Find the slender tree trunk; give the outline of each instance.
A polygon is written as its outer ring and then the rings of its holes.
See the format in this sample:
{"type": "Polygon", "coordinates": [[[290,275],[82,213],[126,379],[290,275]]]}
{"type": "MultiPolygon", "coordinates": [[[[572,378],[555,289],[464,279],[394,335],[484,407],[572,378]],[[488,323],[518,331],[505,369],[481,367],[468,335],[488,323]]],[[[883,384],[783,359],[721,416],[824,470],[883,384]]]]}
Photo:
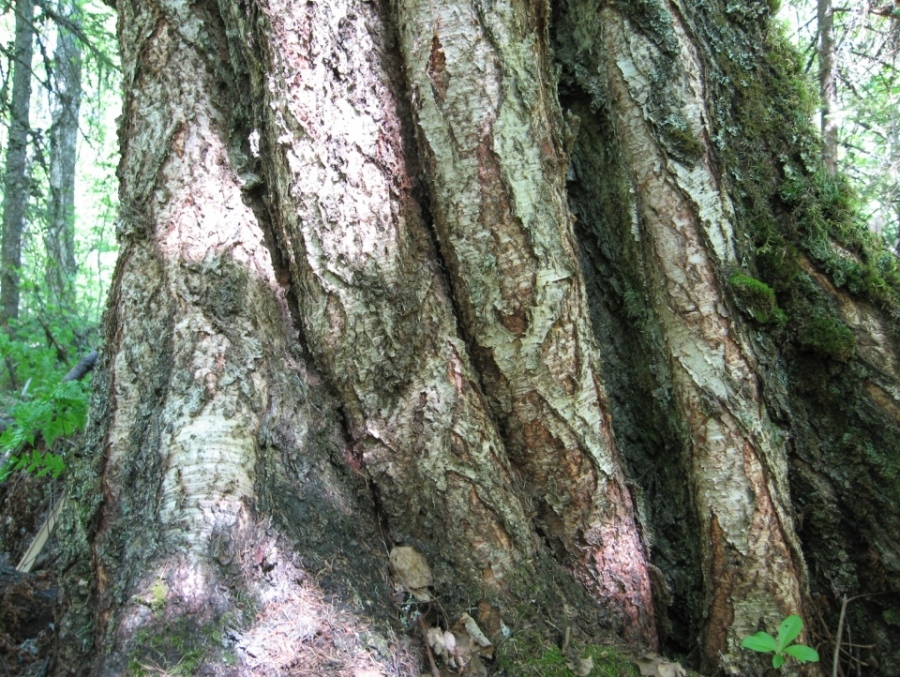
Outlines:
{"type": "Polygon", "coordinates": [[[0,246],[0,326],[6,327],[10,321],[18,318],[19,304],[19,270],[21,263],[21,246],[28,200],[27,149],[28,145],[31,86],[31,65],[33,50],[32,44],[34,33],[33,23],[34,5],[32,0],[15,0],[15,32],[12,101],[4,177],[3,219],[2,242],[0,246]]]}
{"type": "Polygon", "coordinates": [[[819,83],[821,102],[821,128],[823,140],[823,159],[825,168],[831,174],[835,174],[837,167],[838,135],[838,124],[835,117],[837,110],[836,77],[836,63],[833,8],[831,0],[817,0],[819,83]]]}
{"type": "MultiPolygon", "coordinates": [[[[81,96],[81,79],[82,59],[81,46],[76,35],[69,26],[60,22],[54,59],[54,93],[56,98],[50,134],[51,139],[49,215],[45,243],[47,251],[47,282],[56,302],[64,306],[72,304],[72,286],[76,272],[74,215],[75,203],[75,170],[77,155],[78,125],[81,96]]],[[[63,0],[58,7],[58,14],[74,26],[79,26],[78,10],[70,0],[63,0]]]]}

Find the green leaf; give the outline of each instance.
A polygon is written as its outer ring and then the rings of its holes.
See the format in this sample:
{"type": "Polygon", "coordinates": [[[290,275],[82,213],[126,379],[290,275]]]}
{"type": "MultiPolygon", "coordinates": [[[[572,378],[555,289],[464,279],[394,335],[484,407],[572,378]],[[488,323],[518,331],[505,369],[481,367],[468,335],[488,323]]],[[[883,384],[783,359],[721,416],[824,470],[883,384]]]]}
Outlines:
{"type": "Polygon", "coordinates": [[[772,665],[773,663],[773,668],[778,669],[785,663],[785,659],[782,654],[776,653],[773,657],[772,665]]]}
{"type": "Polygon", "coordinates": [[[805,662],[818,662],[820,659],[818,653],[813,649],[807,646],[800,644],[795,644],[785,648],[784,653],[792,656],[802,663],[805,662]]]}
{"type": "Polygon", "coordinates": [[[803,621],[798,615],[790,615],[782,621],[779,627],[776,651],[780,653],[788,645],[801,633],[803,626],[803,621]]]}
{"type": "Polygon", "coordinates": [[[756,634],[747,637],[741,642],[741,647],[764,653],[776,651],[777,644],[775,639],[769,634],[765,632],[757,632],[756,634]]]}

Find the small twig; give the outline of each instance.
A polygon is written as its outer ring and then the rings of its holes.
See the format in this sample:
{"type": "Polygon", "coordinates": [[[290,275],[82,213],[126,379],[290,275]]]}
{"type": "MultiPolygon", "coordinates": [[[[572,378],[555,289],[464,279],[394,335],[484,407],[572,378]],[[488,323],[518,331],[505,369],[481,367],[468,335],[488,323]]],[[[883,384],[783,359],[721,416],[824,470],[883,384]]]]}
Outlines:
{"type": "Polygon", "coordinates": [[[422,634],[431,671],[433,677],[441,677],[440,673],[437,667],[430,647],[428,641],[427,631],[423,617],[420,613],[418,620],[422,634]]]}
{"type": "MultiPolygon", "coordinates": [[[[839,666],[841,651],[841,640],[846,614],[846,610],[849,603],[858,599],[876,596],[883,593],[866,594],[859,595],[849,598],[845,595],[842,597],[842,601],[837,632],[835,640],[835,647],[833,657],[833,662],[832,677],[838,677],[839,666]]],[[[864,665],[861,660],[853,656],[849,652],[845,652],[851,660],[864,665]]]]}
{"type": "Polygon", "coordinates": [[[44,332],[45,336],[56,352],[58,361],[64,363],[68,361],[68,352],[58,341],[48,325],[43,319],[39,318],[38,321],[44,332]]]}
{"type": "Polygon", "coordinates": [[[849,600],[844,594],[842,601],[837,632],[835,640],[835,647],[833,657],[833,662],[832,677],[838,677],[840,654],[841,639],[846,612],[846,610],[849,600]]]}

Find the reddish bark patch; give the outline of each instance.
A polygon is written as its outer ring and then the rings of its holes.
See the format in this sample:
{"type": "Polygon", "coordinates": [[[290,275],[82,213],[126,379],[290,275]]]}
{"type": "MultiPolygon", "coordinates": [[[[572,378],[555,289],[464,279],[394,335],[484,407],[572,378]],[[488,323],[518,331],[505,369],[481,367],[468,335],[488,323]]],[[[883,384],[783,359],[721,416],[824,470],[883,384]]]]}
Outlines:
{"type": "Polygon", "coordinates": [[[709,540],[710,554],[709,572],[710,578],[714,583],[711,587],[713,596],[709,609],[709,616],[705,632],[707,640],[702,643],[704,654],[702,658],[705,669],[714,669],[718,664],[719,655],[727,652],[727,633],[734,620],[734,611],[731,604],[731,593],[734,586],[734,579],[736,570],[727,553],[728,546],[724,532],[718,522],[717,516],[713,515],[711,519],[709,540]]]}
{"type": "Polygon", "coordinates": [[[486,633],[489,638],[493,638],[499,636],[503,629],[504,625],[502,617],[498,609],[490,604],[487,600],[483,599],[478,602],[477,609],[477,615],[479,627],[486,633]]]}
{"type": "Polygon", "coordinates": [[[435,34],[432,40],[431,53],[427,69],[428,75],[432,83],[434,92],[438,103],[443,104],[445,100],[451,77],[450,73],[446,70],[446,58],[439,37],[435,34]]]}
{"type": "Polygon", "coordinates": [[[504,305],[496,309],[500,323],[517,338],[526,334],[529,324],[527,311],[534,303],[534,272],[537,267],[531,254],[531,243],[525,228],[513,211],[507,189],[502,177],[500,161],[493,150],[491,133],[487,133],[482,136],[477,149],[478,171],[481,199],[479,221],[485,232],[491,234],[493,241],[492,253],[496,268],[496,275],[504,305]]]}

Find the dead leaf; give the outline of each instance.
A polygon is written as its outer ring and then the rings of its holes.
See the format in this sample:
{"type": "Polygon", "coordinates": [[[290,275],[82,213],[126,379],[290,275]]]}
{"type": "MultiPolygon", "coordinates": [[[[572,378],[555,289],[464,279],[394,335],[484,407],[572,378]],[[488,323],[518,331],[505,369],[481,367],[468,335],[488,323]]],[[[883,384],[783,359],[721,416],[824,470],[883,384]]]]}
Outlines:
{"type": "Polygon", "coordinates": [[[476,646],[476,651],[482,656],[488,658],[492,657],[493,653],[493,644],[480,628],[475,620],[468,613],[463,613],[455,624],[452,629],[458,636],[464,635],[470,638],[472,643],[476,646]]]}
{"type": "Polygon", "coordinates": [[[594,668],[592,657],[590,657],[575,659],[577,660],[567,662],[567,665],[571,671],[575,673],[579,677],[587,677],[590,675],[594,668]]]}
{"type": "Polygon", "coordinates": [[[656,654],[651,652],[633,661],[638,667],[643,677],[686,677],[687,673],[680,663],[667,661],[656,654]]]}
{"type": "Polygon", "coordinates": [[[439,628],[435,627],[431,627],[427,629],[426,640],[434,655],[446,662],[448,659],[448,654],[446,646],[444,642],[444,632],[439,628]]]}
{"type": "Polygon", "coordinates": [[[400,546],[392,549],[389,558],[394,580],[395,587],[408,591],[420,602],[432,601],[432,596],[428,590],[433,584],[433,575],[426,558],[413,548],[408,546],[400,546]]]}

